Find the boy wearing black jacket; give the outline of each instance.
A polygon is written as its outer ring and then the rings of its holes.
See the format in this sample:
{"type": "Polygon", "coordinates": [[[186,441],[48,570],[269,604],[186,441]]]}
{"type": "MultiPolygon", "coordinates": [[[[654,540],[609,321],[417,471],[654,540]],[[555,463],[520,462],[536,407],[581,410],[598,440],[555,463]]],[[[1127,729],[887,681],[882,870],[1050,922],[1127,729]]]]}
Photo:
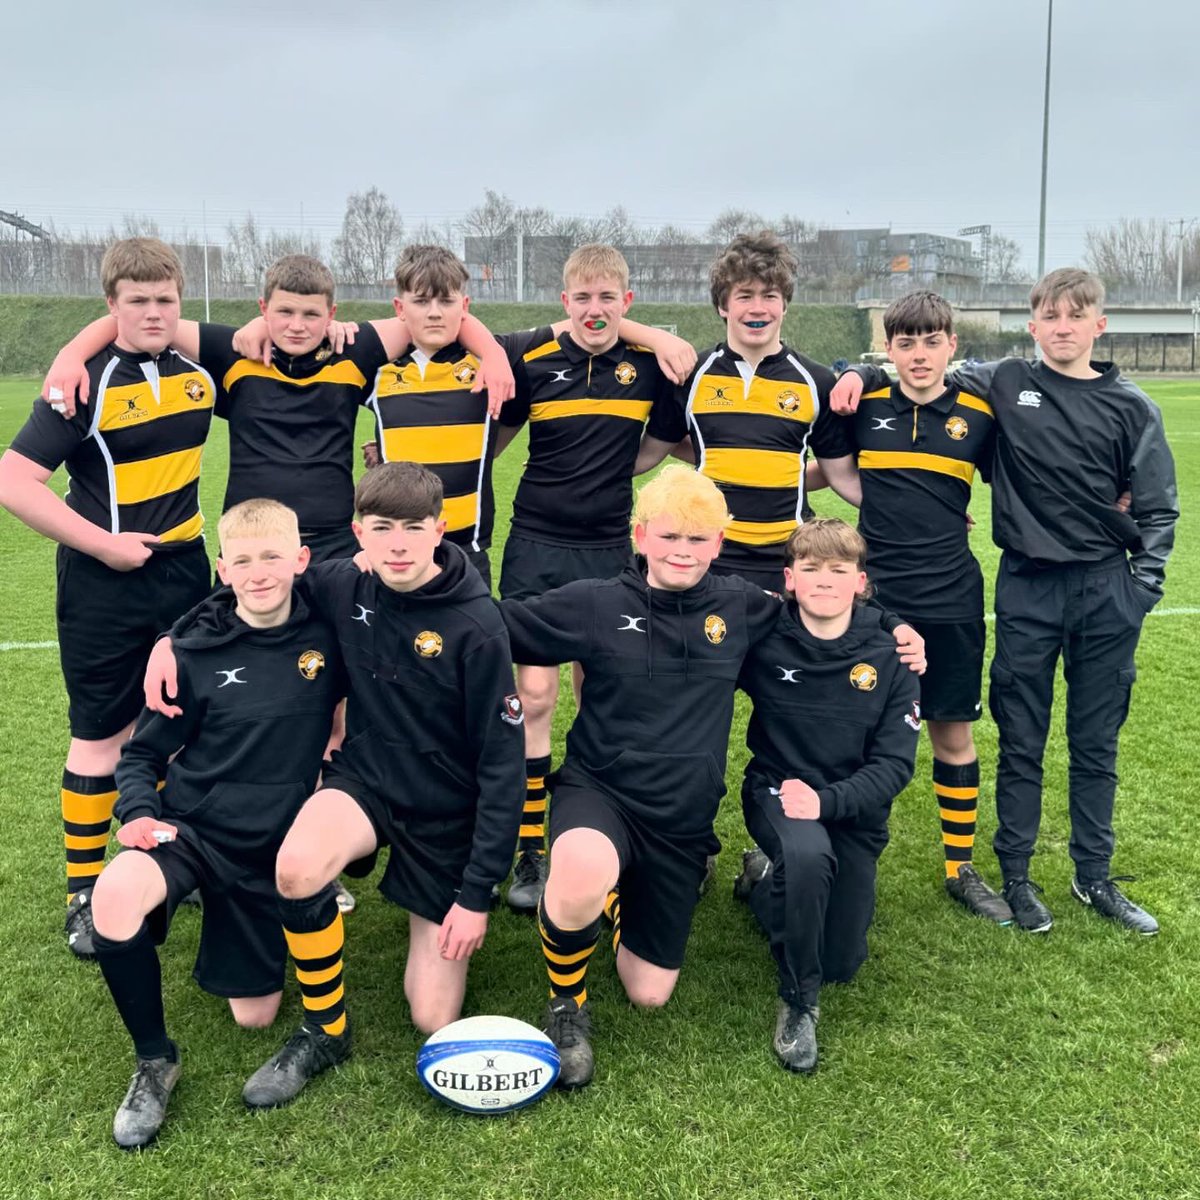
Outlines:
{"type": "Polygon", "coordinates": [[[336,637],[293,591],[293,580],[308,564],[294,511],[272,500],[249,500],[229,510],[219,522],[221,580],[232,586],[211,596],[176,626],[177,677],[183,712],[173,717],[144,712],[116,770],[118,839],[127,848],[101,873],[93,898],[95,954],[135,1048],[139,1067],[114,1121],[114,1139],[125,1149],[152,1141],[165,1116],[166,1102],[180,1071],[178,1050],[166,1031],[157,951],[180,899],[197,887],[204,901],[201,941],[194,974],[202,989],[228,999],[237,1024],[259,1028],[270,1024],[279,1008],[286,955],[273,888],[274,857],[286,831],[317,780],[334,708],[346,689],[336,637]]]}
{"type": "Polygon", "coordinates": [[[724,788],[725,759],[738,675],[752,644],[774,627],[779,611],[778,598],[738,576],[713,576],[708,568],[720,549],[728,513],[717,485],[686,466],[670,466],[638,493],[633,538],[643,559],[614,579],[577,581],[530,600],[500,603],[517,659],[540,666],[575,660],[584,666],[582,706],[569,733],[552,812],[549,878],[538,913],[543,950],[552,991],[545,1025],[562,1058],[559,1086],[576,1089],[590,1082],[593,1071],[586,979],[587,964],[598,940],[601,912],[610,893],[620,882],[618,974],[630,1000],[639,1006],[660,1007],[669,999],[678,977],[708,855],[720,850],[712,826],[724,788]]]}
{"type": "Polygon", "coordinates": [[[747,827],[761,849],[747,852],[734,894],[748,903],[768,937],[779,969],[779,1002],[773,1047],[783,1066],[808,1073],[817,1066],[816,1024],[821,983],[850,981],[867,956],[866,934],[874,912],[876,863],[888,841],[887,821],[893,799],[912,777],[920,720],[918,679],[897,661],[893,639],[880,628],[880,610],[855,603],[866,589],[866,544],[857,532],[840,520],[820,518],[804,523],[788,540],[785,579],[790,598],[771,633],[752,648],[738,682],[755,703],[746,738],[751,754],[741,794],[747,827]]]}

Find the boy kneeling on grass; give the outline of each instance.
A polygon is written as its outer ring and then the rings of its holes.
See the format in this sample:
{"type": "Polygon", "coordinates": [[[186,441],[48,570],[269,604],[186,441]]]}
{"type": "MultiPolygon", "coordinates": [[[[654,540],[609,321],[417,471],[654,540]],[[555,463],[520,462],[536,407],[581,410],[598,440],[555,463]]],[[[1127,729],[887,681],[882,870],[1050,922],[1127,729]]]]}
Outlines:
{"type": "Polygon", "coordinates": [[[742,795],[746,826],[760,848],[747,852],[733,894],[747,903],[767,934],[779,971],[779,1002],[773,1049],[789,1070],[811,1072],[817,1067],[816,1026],[822,982],[849,982],[867,957],[866,934],[874,913],[876,864],[888,841],[887,821],[893,800],[912,778],[920,724],[919,679],[897,659],[893,637],[880,627],[880,610],[860,604],[867,588],[865,543],[859,534],[841,520],[818,518],[797,528],[788,541],[785,580],[789,598],[773,630],[752,646],[738,682],[755,704],[746,737],[752,757],[746,769],[742,795]]]}
{"type": "Polygon", "coordinates": [[[280,1004],[287,954],[274,891],[275,857],[290,824],[316,783],[335,707],[346,691],[336,635],[293,591],[293,581],[309,563],[294,511],[275,501],[259,499],[236,504],[219,521],[221,580],[231,587],[217,592],[175,625],[174,641],[181,712],[174,716],[144,711],[116,769],[118,839],[125,849],[100,873],[92,903],[96,957],[137,1054],[137,1070],[114,1120],[113,1137],[123,1149],[148,1145],[163,1124],[169,1095],[180,1074],[179,1050],[166,1032],[158,951],[179,901],[198,887],[203,900],[203,926],[194,975],[203,990],[227,998],[238,1025],[263,1028],[273,1021],[280,1004]]]}

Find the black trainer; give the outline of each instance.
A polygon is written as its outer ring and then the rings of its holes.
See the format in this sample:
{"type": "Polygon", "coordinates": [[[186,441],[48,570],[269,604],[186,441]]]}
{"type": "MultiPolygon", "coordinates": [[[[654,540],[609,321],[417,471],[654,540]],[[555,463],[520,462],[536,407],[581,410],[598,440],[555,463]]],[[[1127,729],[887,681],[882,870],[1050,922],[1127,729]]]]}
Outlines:
{"type": "Polygon", "coordinates": [[[515,912],[532,914],[536,912],[543,893],[548,873],[547,854],[540,850],[525,850],[519,854],[513,868],[513,881],[507,893],[507,905],[515,912]]]}
{"type": "Polygon", "coordinates": [[[1159,924],[1155,918],[1126,897],[1117,886],[1117,881],[1133,880],[1131,876],[1120,876],[1082,884],[1077,878],[1072,880],[1071,891],[1077,900],[1090,907],[1101,916],[1145,936],[1153,936],[1159,932],[1159,924]]]}
{"type": "Polygon", "coordinates": [[[1047,932],[1053,926],[1053,916],[1048,908],[1039,897],[1044,889],[1026,877],[1007,880],[1003,887],[1003,896],[1011,909],[1014,918],[1019,928],[1032,933],[1047,932]]]}
{"type": "Polygon", "coordinates": [[[778,1003],[777,1018],[773,1042],[773,1049],[781,1064],[789,1070],[802,1073],[810,1073],[816,1070],[818,1063],[818,1046],[815,1031],[820,1008],[793,1005],[780,998],[778,1003]]]}
{"type": "Polygon", "coordinates": [[[348,1060],[352,1052],[351,1029],[348,1016],[343,1034],[336,1036],[328,1034],[318,1027],[305,1022],[296,1031],[281,1050],[253,1074],[244,1086],[242,1095],[246,1106],[253,1108],[270,1108],[287,1104],[299,1094],[310,1080],[331,1067],[335,1067],[348,1060]]]}
{"type": "Polygon", "coordinates": [[[758,846],[743,852],[743,864],[741,873],[735,877],[733,885],[733,897],[747,904],[754,888],[766,877],[772,866],[770,858],[758,846]]]}
{"type": "Polygon", "coordinates": [[[964,863],[959,869],[957,877],[947,877],[945,883],[947,893],[955,900],[973,913],[1004,926],[1013,924],[1014,914],[1006,900],[986,883],[971,863],[964,863]]]}
{"type": "Polygon", "coordinates": [[[543,1028],[560,1053],[560,1072],[555,1085],[566,1090],[573,1090],[588,1085],[594,1075],[594,1056],[588,1039],[591,1033],[590,1012],[586,1001],[581,1007],[573,997],[553,997],[547,1005],[543,1028]]]}
{"type": "Polygon", "coordinates": [[[68,947],[75,956],[84,959],[95,959],[94,936],[94,926],[90,901],[91,888],[75,893],[68,906],[64,925],[68,947]]]}
{"type": "Polygon", "coordinates": [[[112,1138],[120,1148],[130,1150],[144,1147],[154,1140],[165,1119],[168,1100],[182,1070],[177,1052],[175,1059],[164,1057],[137,1060],[137,1068],[126,1094],[114,1117],[112,1138]]]}

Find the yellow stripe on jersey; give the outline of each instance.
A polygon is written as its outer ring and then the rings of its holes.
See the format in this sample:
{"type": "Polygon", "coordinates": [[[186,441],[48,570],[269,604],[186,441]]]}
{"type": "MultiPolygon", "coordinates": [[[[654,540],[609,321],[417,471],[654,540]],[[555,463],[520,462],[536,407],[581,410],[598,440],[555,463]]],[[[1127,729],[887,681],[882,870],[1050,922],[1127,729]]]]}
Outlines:
{"type": "Polygon", "coordinates": [[[233,365],[226,373],[222,382],[227,391],[243,378],[256,377],[270,379],[295,386],[308,386],[322,383],[343,384],[360,388],[365,387],[367,381],[357,366],[351,360],[345,360],[322,367],[314,375],[303,377],[291,377],[278,370],[274,365],[268,367],[260,362],[243,359],[233,365]]]}
{"type": "Polygon", "coordinates": [[[981,398],[971,394],[960,392],[957,399],[957,403],[981,412],[990,417],[994,417],[994,413],[990,404],[981,398]]]}
{"type": "Polygon", "coordinates": [[[177,491],[198,477],[203,446],[132,462],[114,464],[113,469],[117,503],[122,506],[135,504],[177,491]]]}
{"type": "Polygon", "coordinates": [[[530,350],[523,355],[523,361],[528,363],[553,353],[561,349],[557,339],[545,343],[530,350]]]}
{"type": "Polygon", "coordinates": [[[725,526],[726,537],[733,541],[750,545],[768,545],[785,542],[798,525],[795,520],[771,522],[758,522],[734,519],[725,526]]]}
{"type": "Polygon", "coordinates": [[[696,384],[692,401],[692,413],[697,416],[717,416],[729,414],[754,414],[810,423],[815,419],[816,409],[810,389],[804,383],[753,377],[747,394],[742,378],[706,374],[696,384]]]}
{"type": "Polygon", "coordinates": [[[441,516],[446,522],[447,531],[456,531],[471,528],[476,524],[478,513],[478,505],[477,494],[473,493],[465,496],[445,497],[441,516]]]}
{"type": "Polygon", "coordinates": [[[646,421],[652,406],[652,400],[610,400],[598,399],[559,400],[531,404],[530,421],[555,419],[582,416],[612,416],[634,420],[640,423],[646,421]]]}
{"type": "Polygon", "coordinates": [[[863,394],[861,400],[879,400],[890,399],[891,393],[890,387],[863,394]]]}
{"type": "Polygon", "coordinates": [[[484,424],[474,424],[387,428],[383,432],[385,456],[388,461],[410,461],[424,464],[477,462],[484,453],[484,424]]]}
{"type": "Polygon", "coordinates": [[[193,540],[199,537],[203,531],[205,522],[202,513],[197,512],[192,518],[158,535],[160,541],[166,543],[185,542],[193,540]]]}
{"type": "Polygon", "coordinates": [[[159,400],[155,400],[154,392],[148,381],[109,387],[104,390],[103,409],[98,426],[100,433],[131,428],[150,420],[196,410],[201,411],[213,408],[214,398],[208,379],[198,371],[190,370],[178,375],[164,376],[159,378],[159,400]]]}
{"type": "Polygon", "coordinates": [[[909,469],[926,470],[956,477],[970,484],[973,478],[975,468],[973,463],[939,455],[918,453],[863,450],[858,455],[858,469],[909,469]]]}
{"type": "Polygon", "coordinates": [[[478,359],[472,355],[466,355],[455,362],[427,362],[423,377],[416,362],[409,361],[402,367],[390,363],[381,369],[376,378],[376,393],[380,398],[402,394],[422,394],[469,390],[473,386],[478,366],[478,359]]]}
{"type": "Polygon", "coordinates": [[[801,460],[798,452],[740,449],[712,448],[705,451],[703,474],[720,483],[745,486],[796,489],[800,484],[801,460]]]}

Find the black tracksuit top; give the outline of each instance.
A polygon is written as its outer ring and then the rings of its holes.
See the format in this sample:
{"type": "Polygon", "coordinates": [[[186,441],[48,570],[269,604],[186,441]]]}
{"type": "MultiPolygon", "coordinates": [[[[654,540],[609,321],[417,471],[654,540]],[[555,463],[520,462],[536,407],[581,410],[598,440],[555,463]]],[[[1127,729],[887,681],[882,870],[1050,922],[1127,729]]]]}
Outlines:
{"type": "Polygon", "coordinates": [[[424,586],[405,594],[388,589],[375,574],[361,572],[350,559],[311,566],[302,581],[317,610],[335,627],[349,679],[346,741],[334,758],[334,766],[365,783],[392,806],[398,817],[456,818],[475,813],[473,845],[458,901],[465,909],[487,911],[492,886],[506,876],[517,836],[525,789],[523,715],[516,697],[508,635],[482,580],[458,547],[444,541],[434,554],[442,571],[424,586]]]}
{"type": "Polygon", "coordinates": [[[527,601],[500,601],[516,661],[536,666],[579,661],[585,669],[581,709],[568,735],[561,780],[600,788],[645,823],[687,839],[709,836],[724,789],[726,756],[737,678],[750,645],[772,627],[780,608],[778,598],[739,577],[706,575],[695,587],[678,591],[650,588],[640,560],[613,579],[577,581],[527,601]]]}
{"type": "Polygon", "coordinates": [[[189,829],[228,856],[270,863],[295,815],[316,785],[336,703],[345,695],[345,679],[336,637],[328,624],[314,616],[302,597],[294,593],[289,621],[272,629],[254,629],[237,617],[232,589],[222,588],[180,619],[172,630],[182,715],[171,719],[145,709],[115,771],[119,796],[113,813],[121,823],[149,815],[189,829]],[[160,794],[155,785],[165,776],[165,787],[160,794]]]}
{"type": "Polygon", "coordinates": [[[787,778],[798,778],[818,792],[821,819],[875,827],[884,826],[893,800],[912,778],[919,731],[919,677],[900,661],[893,637],[881,628],[878,609],[856,605],[849,630],[840,637],[826,640],[814,637],[802,624],[794,601],[781,609],[774,629],[751,649],[738,683],[754,702],[746,741],[753,757],[745,770],[750,784],[777,787],[787,778]]]}

